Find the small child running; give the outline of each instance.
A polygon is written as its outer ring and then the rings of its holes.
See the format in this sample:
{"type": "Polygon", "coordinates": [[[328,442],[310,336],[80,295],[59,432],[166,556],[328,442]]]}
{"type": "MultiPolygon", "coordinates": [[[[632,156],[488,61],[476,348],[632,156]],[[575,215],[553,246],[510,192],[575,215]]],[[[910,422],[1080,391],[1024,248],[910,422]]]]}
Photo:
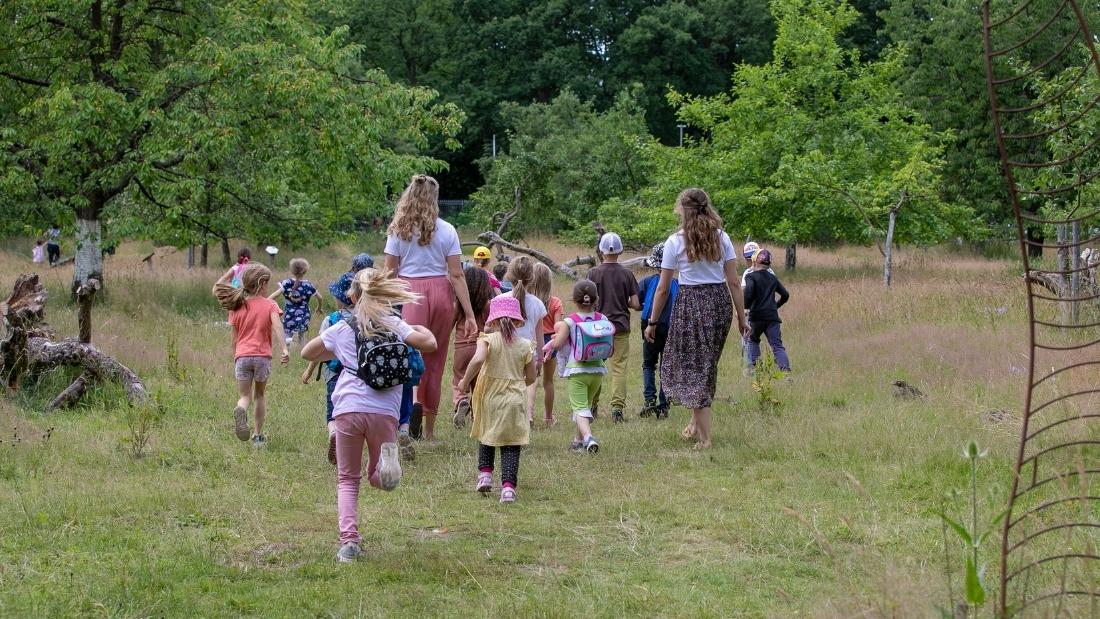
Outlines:
{"type": "Polygon", "coordinates": [[[297,335],[300,344],[304,344],[311,319],[310,300],[316,297],[319,310],[322,302],[322,295],[310,281],[304,278],[310,266],[306,259],[296,258],[291,260],[289,265],[291,277],[285,279],[280,282],[278,289],[268,297],[273,300],[281,294],[285,300],[283,320],[286,342],[289,345],[297,335]]]}
{"type": "Polygon", "coordinates": [[[32,250],[32,262],[35,264],[40,264],[45,262],[45,241],[40,238],[36,240],[35,245],[32,250]]]}
{"type": "Polygon", "coordinates": [[[277,304],[266,297],[272,271],[262,264],[250,264],[240,273],[241,287],[234,287],[228,282],[234,270],[227,271],[214,285],[213,293],[223,308],[229,310],[229,323],[233,328],[235,364],[235,376],[238,386],[239,398],[234,409],[235,433],[238,439],[245,441],[251,439],[254,448],[266,447],[267,441],[263,429],[266,413],[265,387],[271,373],[272,335],[282,344],[281,363],[285,366],[289,361],[289,353],[285,344],[280,310],[277,304]],[[248,410],[254,400],[255,435],[250,433],[248,410]]]}
{"type": "Polygon", "coordinates": [[[491,491],[496,447],[501,451],[501,503],[515,502],[521,447],[529,443],[530,429],[525,410],[525,388],[535,383],[537,372],[534,348],[529,340],[519,336],[517,328],[524,323],[518,299],[505,295],[492,298],[486,324],[487,333],[478,337],[477,348],[459,385],[462,393],[469,393],[472,382],[477,379],[471,399],[473,414],[470,436],[478,441],[478,477],[475,489],[483,494],[491,491]]]}
{"type": "Polygon", "coordinates": [[[664,241],[653,246],[651,254],[643,263],[648,267],[659,271],[644,278],[640,285],[640,289],[643,299],[641,315],[642,345],[642,367],[644,406],[640,412],[641,418],[653,415],[658,419],[668,418],[669,406],[663,387],[658,389],[656,384],[660,360],[666,344],[673,305],[678,292],[678,278],[672,278],[669,296],[661,315],[655,318],[650,317],[654,297],[660,278],[660,271],[664,253],[664,241]],[[643,335],[650,324],[656,327],[653,343],[648,340],[643,335]]]}
{"type": "Polygon", "coordinates": [[[576,323],[586,321],[607,320],[604,316],[595,311],[598,298],[595,284],[589,280],[579,280],[574,286],[572,298],[578,311],[556,323],[554,338],[542,348],[543,358],[549,358],[558,350],[568,347],[565,357],[569,359],[563,373],[567,380],[567,390],[576,430],[570,449],[575,452],[598,453],[599,445],[591,430],[594,400],[600,389],[603,376],[607,372],[602,359],[578,361],[574,352],[578,346],[576,323]]]}
{"type": "Polygon", "coordinates": [[[340,321],[306,344],[301,353],[306,360],[316,362],[338,359],[346,369],[340,373],[333,395],[333,421],[336,429],[337,475],[337,499],[340,547],[336,557],[339,562],[354,562],[361,554],[361,537],[359,532],[357,511],[360,482],[364,473],[362,463],[364,445],[368,452],[368,462],[365,473],[371,486],[389,491],[395,489],[402,478],[398,455],[397,430],[402,385],[379,389],[360,378],[359,358],[361,338],[389,334],[423,352],[432,352],[437,346],[434,336],[423,326],[411,326],[393,314],[392,305],[416,301],[417,297],[402,280],[391,278],[385,270],[364,269],[355,274],[348,296],[354,304],[354,328],[346,321],[340,321]]]}
{"type": "Polygon", "coordinates": [[[778,368],[783,372],[791,372],[790,362],[782,341],[778,309],[788,301],[790,294],[770,269],[771,255],[767,249],[759,249],[753,253],[753,268],[745,277],[744,295],[749,324],[751,328],[748,338],[749,360],[750,366],[754,369],[760,354],[761,335],[765,334],[773,352],[778,368]],[[778,303],[774,296],[779,295],[778,303]]]}

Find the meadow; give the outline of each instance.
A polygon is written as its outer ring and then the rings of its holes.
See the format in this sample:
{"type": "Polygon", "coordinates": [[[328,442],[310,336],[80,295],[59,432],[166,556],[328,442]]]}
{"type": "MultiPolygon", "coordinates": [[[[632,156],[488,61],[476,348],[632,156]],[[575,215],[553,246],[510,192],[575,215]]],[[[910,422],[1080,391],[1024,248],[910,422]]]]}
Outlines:
{"type": "MultiPolygon", "coordinates": [[[[43,406],[72,377],[58,371],[0,401],[0,617],[459,617],[620,617],[935,617],[948,596],[940,507],[946,491],[969,483],[962,447],[971,438],[990,451],[979,471],[980,511],[998,511],[1007,494],[1027,367],[1024,296],[1018,264],[941,250],[901,250],[892,289],[882,288],[878,252],[867,248],[800,249],[797,273],[778,272],[793,295],[781,314],[795,374],[774,384],[775,405],[763,404],[742,371],[737,341],[731,338],[723,360],[711,451],[695,452],[678,435],[690,413],[676,407],[668,420],[641,419],[640,334],[633,341],[627,424],[596,423],[602,447],[595,457],[571,455],[563,384],[558,381],[558,426],[537,429],[521,463],[518,503],[507,507],[474,493],[475,444],[441,415],[438,445],[420,447],[395,493],[364,488],[359,505],[366,557],[353,566],[336,564],[335,473],[326,460],[322,383],[298,381],[305,364],[295,353],[289,368],[276,371],[269,388],[268,449],[256,451],[232,435],[233,390],[230,330],[208,291],[220,268],[186,270],[182,253],[160,250],[150,266],[140,262],[150,246],[127,242],[107,262],[107,294],[94,311],[93,343],[137,371],[158,399],[161,414],[142,457],[135,457],[131,437],[135,415],[115,388],[96,389],[76,408],[44,415],[43,406]],[[896,400],[891,383],[898,378],[918,387],[927,398],[896,400]]],[[[361,248],[378,251],[380,238],[301,252],[313,265],[309,278],[326,286],[361,248]]],[[[67,297],[70,267],[40,270],[51,294],[46,319],[63,334],[76,334],[76,314],[67,297]]],[[[0,252],[0,291],[5,297],[18,273],[31,271],[28,245],[13,243],[0,252]]],[[[538,238],[531,243],[564,260],[584,251],[538,238]]],[[[995,535],[983,547],[993,589],[997,540],[995,535]]],[[[571,283],[560,279],[555,294],[567,298],[571,283]]],[[[959,567],[954,539],[948,557],[959,567]]]]}

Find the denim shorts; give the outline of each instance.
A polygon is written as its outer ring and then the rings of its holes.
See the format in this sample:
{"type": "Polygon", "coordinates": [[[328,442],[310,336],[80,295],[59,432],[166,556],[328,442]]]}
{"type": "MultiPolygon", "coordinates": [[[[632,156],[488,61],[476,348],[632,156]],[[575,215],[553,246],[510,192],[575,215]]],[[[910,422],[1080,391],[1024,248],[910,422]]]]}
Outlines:
{"type": "Polygon", "coordinates": [[[238,357],[235,362],[235,376],[237,380],[249,380],[259,383],[266,383],[271,373],[272,362],[270,357],[252,356],[238,357]]]}

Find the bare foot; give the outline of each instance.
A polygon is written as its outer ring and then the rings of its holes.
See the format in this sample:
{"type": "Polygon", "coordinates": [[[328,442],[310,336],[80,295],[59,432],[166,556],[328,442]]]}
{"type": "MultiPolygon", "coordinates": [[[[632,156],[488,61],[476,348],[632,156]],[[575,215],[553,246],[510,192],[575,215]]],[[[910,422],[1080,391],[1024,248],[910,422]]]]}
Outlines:
{"type": "Polygon", "coordinates": [[[695,429],[693,425],[690,424],[682,430],[681,435],[685,440],[691,441],[695,440],[695,429]]]}

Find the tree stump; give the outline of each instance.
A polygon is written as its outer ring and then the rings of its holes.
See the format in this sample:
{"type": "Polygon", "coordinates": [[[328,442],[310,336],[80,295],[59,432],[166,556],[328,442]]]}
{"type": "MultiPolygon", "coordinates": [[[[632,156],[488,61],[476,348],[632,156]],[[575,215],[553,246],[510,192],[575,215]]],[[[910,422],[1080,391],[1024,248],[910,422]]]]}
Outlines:
{"type": "Polygon", "coordinates": [[[17,278],[12,294],[0,306],[0,314],[3,318],[5,331],[0,340],[0,378],[9,391],[16,391],[25,376],[40,374],[57,367],[81,367],[83,371],[75,381],[51,401],[46,410],[53,410],[75,404],[84,394],[89,386],[100,381],[111,381],[122,385],[131,404],[140,405],[148,403],[150,399],[143,382],[133,371],[88,343],[72,339],[56,340],[54,333],[44,319],[47,294],[36,274],[23,274],[17,278]]]}

